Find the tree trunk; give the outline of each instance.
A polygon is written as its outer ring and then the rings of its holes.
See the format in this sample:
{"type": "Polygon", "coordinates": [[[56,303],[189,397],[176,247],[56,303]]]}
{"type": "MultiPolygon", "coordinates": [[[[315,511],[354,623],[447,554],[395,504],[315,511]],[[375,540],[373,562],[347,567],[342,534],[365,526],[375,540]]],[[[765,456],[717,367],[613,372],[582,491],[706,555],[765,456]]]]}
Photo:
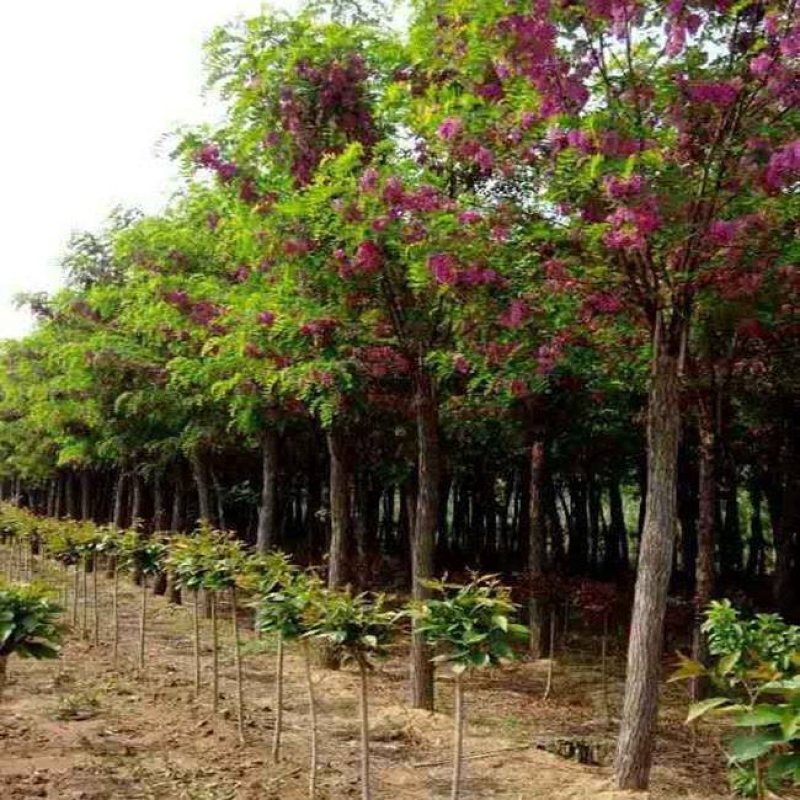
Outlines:
{"type": "Polygon", "coordinates": [[[213,525],[211,510],[210,491],[208,477],[208,470],[204,457],[199,448],[192,453],[190,459],[192,471],[197,493],[199,520],[200,524],[209,526],[213,525]]]}
{"type": "Polygon", "coordinates": [[[112,523],[115,529],[120,530],[124,527],[124,502],[126,479],[126,474],[124,469],[120,468],[118,474],[114,492],[114,499],[112,523]]]}
{"type": "Polygon", "coordinates": [[[645,790],[648,785],[656,730],[663,636],[663,627],[677,523],[677,459],[681,420],[679,405],[679,364],[677,355],[657,334],[648,412],[648,467],[646,513],[641,542],[629,643],[625,693],[615,767],[617,785],[624,790],[645,790]]]}
{"type": "MultiPolygon", "coordinates": [[[[421,601],[430,596],[430,591],[423,583],[434,577],[434,547],[439,515],[440,459],[438,398],[435,386],[430,376],[421,367],[416,379],[416,409],[418,458],[417,481],[417,500],[412,539],[412,592],[414,600],[421,601]]],[[[411,705],[415,708],[434,710],[434,674],[429,650],[420,634],[414,632],[412,636],[411,657],[411,705]]]]}
{"type": "Polygon", "coordinates": [[[183,472],[179,463],[176,467],[176,475],[174,480],[172,510],[171,508],[170,530],[175,532],[179,532],[183,530],[185,522],[184,517],[184,500],[185,502],[183,472]]]}
{"type": "Polygon", "coordinates": [[[71,471],[66,471],[63,476],[65,499],[65,506],[66,516],[71,519],[77,519],[77,513],[76,509],[74,477],[71,471]]]}
{"type": "Polygon", "coordinates": [[[260,553],[266,553],[277,546],[277,507],[278,433],[274,428],[267,428],[263,433],[261,440],[262,473],[261,499],[258,514],[258,521],[256,550],[260,553]]]}
{"type": "Polygon", "coordinates": [[[153,478],[153,527],[154,531],[165,531],[167,524],[167,518],[163,487],[163,480],[160,472],[156,472],[153,478]]]}
{"type": "Polygon", "coordinates": [[[92,514],[91,503],[91,474],[86,470],[82,470],[80,474],[81,502],[81,520],[89,520],[92,514]]]}
{"type": "Polygon", "coordinates": [[[790,409],[787,421],[787,431],[783,462],[783,490],[780,497],[780,520],[774,531],[775,535],[776,562],[775,573],[775,599],[783,615],[789,618],[793,618],[797,589],[795,582],[800,565],[791,563],[800,555],[797,551],[800,544],[800,421],[798,417],[800,410],[790,409]]]}
{"type": "Polygon", "coordinates": [[[344,585],[347,579],[346,568],[348,549],[349,515],[349,466],[346,446],[345,431],[339,427],[334,427],[326,433],[330,460],[330,495],[331,533],[329,549],[329,561],[328,584],[329,588],[335,588],[344,585]]]}
{"type": "Polygon", "coordinates": [[[537,595],[545,570],[545,542],[544,513],[542,501],[542,492],[546,453],[544,441],[537,439],[530,447],[529,455],[530,465],[529,504],[529,514],[528,569],[531,593],[529,601],[529,652],[532,659],[540,659],[544,622],[544,612],[541,598],[537,595]]]}
{"type": "Polygon", "coordinates": [[[762,489],[758,478],[752,478],[750,485],[751,518],[750,523],[750,539],[748,551],[747,570],[748,578],[753,579],[763,574],[764,558],[764,549],[765,545],[762,518],[762,489]]]}
{"type": "Polygon", "coordinates": [[[610,517],[608,546],[606,555],[607,559],[606,567],[610,571],[615,571],[620,565],[625,569],[629,568],[628,539],[628,534],[625,521],[622,496],[619,478],[615,476],[609,483],[609,509],[610,517]]]}
{"type": "Polygon", "coordinates": [[[569,542],[568,557],[571,573],[578,575],[585,574],[587,570],[587,564],[589,537],[589,523],[587,509],[586,483],[583,475],[578,475],[569,480],[569,489],[572,524],[569,533],[569,542]]]}
{"type": "MultiPolygon", "coordinates": [[[[699,401],[698,412],[699,444],[699,505],[698,544],[695,579],[695,617],[693,631],[693,657],[696,661],[705,662],[707,655],[704,637],[701,630],[703,614],[713,595],[715,579],[715,549],[714,536],[717,487],[716,480],[716,452],[715,431],[712,404],[707,397],[699,401]]],[[[699,700],[702,686],[699,681],[692,681],[692,695],[695,700],[699,700]]]]}

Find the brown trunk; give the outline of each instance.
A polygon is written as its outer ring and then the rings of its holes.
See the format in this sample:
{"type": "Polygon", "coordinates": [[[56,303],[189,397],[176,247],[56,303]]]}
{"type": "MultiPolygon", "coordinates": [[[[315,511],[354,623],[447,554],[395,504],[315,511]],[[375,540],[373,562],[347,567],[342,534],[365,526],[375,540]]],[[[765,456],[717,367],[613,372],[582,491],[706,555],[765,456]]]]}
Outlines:
{"type": "MultiPolygon", "coordinates": [[[[716,496],[716,454],[715,431],[712,402],[706,397],[700,399],[698,410],[699,448],[699,491],[698,550],[696,560],[695,583],[695,617],[693,633],[693,658],[703,663],[707,656],[704,637],[701,630],[704,611],[713,596],[715,577],[714,558],[715,548],[714,539],[716,496]]],[[[692,686],[692,694],[695,700],[699,699],[702,686],[695,680],[692,686]]]]}
{"type": "Polygon", "coordinates": [[[623,503],[619,479],[615,476],[611,481],[609,487],[609,512],[610,516],[609,533],[609,551],[606,557],[610,559],[608,566],[611,571],[615,571],[621,564],[624,570],[629,567],[628,542],[628,534],[624,516],[623,503]]]}
{"type": "Polygon", "coordinates": [[[531,592],[529,603],[529,650],[531,658],[540,659],[544,621],[544,614],[541,600],[537,595],[545,570],[545,535],[542,496],[543,478],[545,463],[545,446],[543,440],[535,440],[530,449],[530,467],[528,569],[531,592]]]}
{"type": "MultiPolygon", "coordinates": [[[[436,388],[430,376],[421,368],[416,380],[416,410],[418,447],[417,500],[412,539],[412,564],[413,598],[418,601],[426,599],[430,593],[424,582],[434,577],[434,548],[439,516],[440,455],[439,434],[439,412],[436,388]]],[[[414,633],[412,637],[411,658],[411,707],[434,710],[434,675],[430,652],[421,635],[414,633]]]]}
{"type": "Polygon", "coordinates": [[[775,600],[784,616],[793,618],[796,590],[795,581],[798,565],[792,566],[800,541],[800,427],[797,409],[791,409],[789,415],[783,461],[783,485],[779,503],[779,522],[774,527],[774,533],[776,557],[775,576],[775,600]]]}
{"type": "Polygon", "coordinates": [[[329,549],[329,562],[328,583],[329,589],[344,585],[347,579],[346,566],[348,547],[349,507],[349,468],[344,430],[334,427],[326,433],[330,460],[330,495],[331,533],[329,549]]]}
{"type": "Polygon", "coordinates": [[[80,473],[81,503],[81,520],[89,520],[91,516],[91,476],[88,471],[84,470],[80,473]]]}
{"type": "Polygon", "coordinates": [[[212,525],[210,494],[207,465],[200,450],[196,449],[192,454],[190,459],[191,463],[193,477],[196,485],[198,505],[199,522],[204,525],[212,525]]]}
{"type": "Polygon", "coordinates": [[[140,475],[134,473],[132,477],[132,487],[131,510],[130,514],[131,518],[131,526],[141,528],[143,521],[143,481],[140,475]]]}
{"type": "Polygon", "coordinates": [[[124,499],[126,479],[126,474],[123,468],[120,468],[115,487],[114,495],[113,516],[112,523],[115,529],[122,529],[124,525],[124,499]]]}
{"type": "Polygon", "coordinates": [[[66,472],[63,479],[64,481],[65,503],[66,516],[71,519],[77,519],[75,496],[74,475],[70,472],[66,472]]]}
{"type": "Polygon", "coordinates": [[[277,545],[277,480],[278,458],[278,435],[276,430],[269,428],[263,434],[261,442],[262,460],[262,477],[261,500],[258,512],[258,521],[256,551],[260,553],[266,553],[277,545]]]}
{"type": "Polygon", "coordinates": [[[679,405],[679,361],[676,353],[657,334],[648,412],[648,468],[646,514],[641,542],[629,643],[625,692],[615,767],[617,785],[624,790],[644,790],[648,787],[656,728],[663,639],[663,626],[677,524],[677,460],[681,419],[679,405]]]}
{"type": "Polygon", "coordinates": [[[167,522],[167,518],[164,495],[162,475],[158,472],[153,476],[153,529],[156,531],[162,531],[166,530],[167,522]]]}
{"type": "Polygon", "coordinates": [[[185,501],[184,488],[183,473],[180,462],[178,463],[175,470],[176,472],[173,489],[173,499],[171,512],[170,527],[170,531],[181,532],[184,528],[184,499],[185,501]]]}

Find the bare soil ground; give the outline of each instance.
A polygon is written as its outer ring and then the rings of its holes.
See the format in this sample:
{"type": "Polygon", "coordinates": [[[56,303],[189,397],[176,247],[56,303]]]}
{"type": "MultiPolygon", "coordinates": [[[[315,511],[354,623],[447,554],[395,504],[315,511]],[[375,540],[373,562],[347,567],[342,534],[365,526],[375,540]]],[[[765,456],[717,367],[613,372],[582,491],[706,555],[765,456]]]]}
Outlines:
{"type": "MultiPolygon", "coordinates": [[[[300,655],[288,653],[283,757],[278,765],[271,763],[270,744],[275,715],[273,704],[274,655],[268,644],[256,643],[246,629],[245,694],[247,709],[247,745],[238,744],[233,708],[234,674],[229,622],[224,620],[220,714],[213,718],[209,694],[210,667],[207,647],[204,653],[204,693],[199,702],[193,698],[191,620],[189,609],[151,598],[146,673],[139,676],[134,666],[138,640],[138,589],[125,582],[122,598],[122,646],[119,670],[111,670],[109,644],[93,647],[75,631],[69,633],[59,661],[36,663],[11,658],[9,684],[0,706],[0,799],[47,798],[63,800],[296,800],[307,797],[306,695],[300,655]]],[[[573,634],[564,657],[556,661],[554,690],[549,702],[541,701],[547,662],[522,663],[469,682],[464,800],[581,800],[585,798],[622,799],[624,794],[608,789],[616,722],[604,720],[595,640],[573,634]],[[576,744],[597,764],[580,764],[568,757],[576,744]]],[[[419,800],[449,797],[452,692],[446,676],[437,681],[438,714],[412,712],[404,706],[406,682],[402,651],[378,669],[372,678],[371,713],[374,800],[419,800]]],[[[667,687],[651,797],[708,799],[728,797],[717,734],[700,730],[695,743],[682,723],[686,707],[685,688],[667,687]]],[[[320,769],[317,796],[322,800],[359,797],[357,675],[346,668],[339,671],[315,670],[320,718],[320,769]]],[[[622,652],[612,652],[612,718],[622,690],[622,652]]],[[[108,583],[102,580],[102,641],[109,640],[110,610],[108,583]]],[[[206,622],[203,632],[206,645],[210,638],[206,622]]]]}

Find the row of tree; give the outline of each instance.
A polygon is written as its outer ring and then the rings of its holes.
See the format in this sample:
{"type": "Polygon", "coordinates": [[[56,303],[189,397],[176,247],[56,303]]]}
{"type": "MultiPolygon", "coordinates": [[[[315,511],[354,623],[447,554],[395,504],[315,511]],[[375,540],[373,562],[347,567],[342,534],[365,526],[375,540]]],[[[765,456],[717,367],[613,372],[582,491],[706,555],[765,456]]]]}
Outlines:
{"type": "MultiPolygon", "coordinates": [[[[643,788],[649,777],[667,594],[673,574],[704,608],[718,580],[773,575],[774,599],[791,613],[800,571],[800,420],[798,412],[798,65],[800,25],[792,2],[595,0],[575,3],[417,0],[403,33],[386,27],[375,4],[315,4],[296,16],[268,14],[219,29],[207,43],[208,77],[228,108],[221,126],[178,132],[174,149],[186,178],[170,206],[156,217],[118,211],[103,232],[75,237],[65,260],[67,287],[53,297],[27,297],[40,321],[32,335],[3,345],[0,381],[0,452],[5,492],[46,513],[181,531],[198,519],[237,530],[264,551],[278,545],[312,561],[326,552],[329,584],[405,581],[419,600],[435,570],[469,565],[527,573],[534,586],[549,571],[616,574],[638,568],[617,775],[621,788],[643,788]]],[[[412,653],[413,704],[432,705],[432,671],[420,636],[412,653]]],[[[529,612],[535,642],[543,620],[535,596],[529,612]]]]}

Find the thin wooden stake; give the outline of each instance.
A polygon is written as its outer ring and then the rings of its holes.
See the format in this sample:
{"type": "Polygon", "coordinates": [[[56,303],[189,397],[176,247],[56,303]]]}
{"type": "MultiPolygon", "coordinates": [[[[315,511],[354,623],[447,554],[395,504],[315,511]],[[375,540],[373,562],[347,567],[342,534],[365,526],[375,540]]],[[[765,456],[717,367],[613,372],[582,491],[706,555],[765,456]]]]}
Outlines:
{"type": "Polygon", "coordinates": [[[556,627],[556,615],[555,608],[551,608],[550,617],[549,657],[546,685],[542,700],[547,701],[551,693],[553,681],[555,647],[556,627]]]}
{"type": "Polygon", "coordinates": [[[361,728],[361,770],[362,800],[371,800],[370,773],[369,732],[368,707],[368,679],[367,668],[364,663],[359,663],[360,679],[360,706],[361,728]]]}
{"type": "Polygon", "coordinates": [[[117,667],[118,659],[119,631],[119,571],[117,565],[116,558],[114,564],[112,598],[112,623],[113,627],[112,636],[112,664],[115,669],[117,667]]]}
{"type": "Polygon", "coordinates": [[[142,583],[141,600],[140,630],[139,645],[139,668],[142,673],[145,668],[145,640],[146,624],[147,602],[147,577],[146,573],[142,573],[141,579],[142,583]]]}
{"type": "Polygon", "coordinates": [[[200,619],[199,596],[199,589],[194,589],[193,596],[194,601],[193,605],[194,653],[194,678],[195,698],[199,698],[201,685],[200,633],[200,619]]]}
{"type": "Polygon", "coordinates": [[[318,731],[316,707],[313,678],[311,667],[311,654],[308,641],[304,638],[302,641],[309,708],[310,758],[309,791],[309,799],[314,800],[316,792],[316,786],[318,751],[317,745],[318,731]]]}
{"type": "Polygon", "coordinates": [[[219,664],[218,647],[218,627],[217,610],[216,593],[211,590],[208,594],[210,602],[212,629],[212,708],[215,715],[218,711],[219,664]]]}
{"type": "Polygon", "coordinates": [[[456,673],[454,681],[454,700],[455,704],[454,737],[453,764],[452,783],[451,800],[459,800],[460,796],[462,769],[464,716],[463,699],[463,690],[462,673],[456,673]]]}
{"type": "Polygon", "coordinates": [[[236,674],[236,685],[237,727],[240,744],[245,745],[244,716],[243,687],[243,682],[241,650],[237,614],[236,590],[235,585],[231,587],[231,614],[233,631],[236,674]]]}
{"type": "Polygon", "coordinates": [[[280,634],[278,638],[276,661],[275,697],[276,715],[275,726],[273,738],[272,753],[273,762],[278,763],[280,759],[280,752],[282,728],[283,716],[283,681],[284,649],[283,637],[280,634]]]}

